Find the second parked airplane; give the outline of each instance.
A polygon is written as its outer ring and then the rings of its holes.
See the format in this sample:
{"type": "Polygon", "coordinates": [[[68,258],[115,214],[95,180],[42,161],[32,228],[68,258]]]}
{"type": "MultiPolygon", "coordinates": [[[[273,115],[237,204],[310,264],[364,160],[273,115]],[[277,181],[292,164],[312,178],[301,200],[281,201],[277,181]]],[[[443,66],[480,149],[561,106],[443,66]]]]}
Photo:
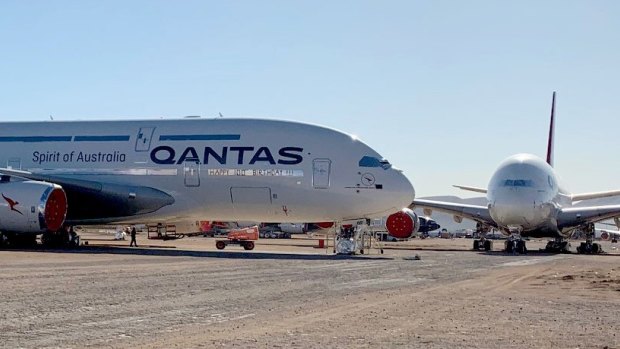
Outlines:
{"type": "MultiPolygon", "coordinates": [[[[526,251],[525,241],[518,239],[523,236],[556,238],[547,245],[547,250],[558,251],[567,251],[570,245],[565,240],[575,228],[580,228],[588,233],[588,239],[578,248],[579,252],[600,252],[600,246],[592,241],[594,230],[594,223],[620,215],[620,205],[588,206],[573,207],[573,203],[579,201],[620,195],[620,190],[580,194],[572,194],[562,188],[553,166],[553,144],[555,108],[555,91],[552,101],[551,117],[546,161],[532,154],[516,154],[503,161],[493,174],[487,188],[480,188],[464,186],[456,186],[462,189],[486,194],[487,206],[468,205],[428,200],[414,200],[413,206],[423,207],[428,215],[433,210],[451,213],[457,222],[465,218],[471,219],[485,225],[495,227],[508,234],[512,234],[516,239],[516,246],[507,243],[507,250],[514,248],[521,253],[526,251]]],[[[490,249],[490,240],[483,243],[486,250],[490,249]]],[[[476,249],[482,242],[477,240],[473,243],[476,249]]]]}

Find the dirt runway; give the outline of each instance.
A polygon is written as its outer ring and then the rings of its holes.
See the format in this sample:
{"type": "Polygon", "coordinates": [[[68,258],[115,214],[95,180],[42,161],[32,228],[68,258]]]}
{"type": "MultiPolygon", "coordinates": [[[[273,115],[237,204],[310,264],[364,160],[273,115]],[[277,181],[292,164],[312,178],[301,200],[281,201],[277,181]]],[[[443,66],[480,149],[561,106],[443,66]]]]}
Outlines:
{"type": "Polygon", "coordinates": [[[385,253],[351,257],[334,256],[312,247],[315,241],[280,241],[262,240],[251,253],[230,246],[225,252],[213,250],[213,239],[193,238],[166,243],[177,248],[149,248],[103,247],[99,241],[76,251],[0,251],[0,291],[2,295],[0,318],[0,347],[11,348],[297,348],[620,348],[620,255],[595,256],[530,254],[522,256],[467,251],[468,240],[416,241],[386,249],[385,253]],[[446,251],[404,249],[422,245],[446,251]],[[421,260],[411,258],[417,254],[421,260]]]}

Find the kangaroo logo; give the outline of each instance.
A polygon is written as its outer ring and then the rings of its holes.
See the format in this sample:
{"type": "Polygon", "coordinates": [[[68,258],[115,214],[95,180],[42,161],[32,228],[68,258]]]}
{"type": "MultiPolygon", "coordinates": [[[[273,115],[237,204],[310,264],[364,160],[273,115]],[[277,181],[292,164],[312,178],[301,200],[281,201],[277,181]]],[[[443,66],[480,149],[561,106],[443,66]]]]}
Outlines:
{"type": "Polygon", "coordinates": [[[3,193],[2,196],[8,204],[10,208],[11,211],[13,211],[17,212],[22,215],[23,215],[23,213],[14,207],[20,203],[16,201],[13,200],[13,199],[6,197],[3,193]]]}

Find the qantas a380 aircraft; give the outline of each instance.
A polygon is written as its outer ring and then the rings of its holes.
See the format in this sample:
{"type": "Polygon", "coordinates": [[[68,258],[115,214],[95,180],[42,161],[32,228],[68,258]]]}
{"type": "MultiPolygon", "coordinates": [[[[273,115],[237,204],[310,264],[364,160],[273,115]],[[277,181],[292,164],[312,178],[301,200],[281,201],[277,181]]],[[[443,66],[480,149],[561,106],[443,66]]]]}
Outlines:
{"type": "MultiPolygon", "coordinates": [[[[547,157],[546,161],[530,154],[519,154],[511,156],[502,162],[493,174],[487,188],[455,186],[462,189],[486,194],[488,204],[484,206],[468,205],[427,200],[414,200],[413,206],[422,207],[427,215],[436,210],[453,214],[455,221],[459,222],[464,218],[472,219],[484,226],[496,227],[506,234],[513,234],[515,244],[507,243],[507,251],[514,249],[521,254],[526,251],[525,241],[521,240],[520,236],[543,237],[551,237],[555,240],[548,243],[547,250],[558,252],[568,251],[569,243],[565,239],[578,227],[588,234],[587,241],[581,244],[577,250],[582,253],[596,253],[600,251],[600,245],[591,242],[594,232],[594,223],[611,218],[620,216],[620,205],[590,206],[573,206],[573,202],[612,196],[620,196],[620,190],[580,194],[571,194],[560,186],[558,177],[553,168],[553,146],[555,103],[555,91],[553,95],[547,157]]],[[[491,241],[474,240],[474,248],[483,247],[488,251],[491,247],[491,241]]]]}
{"type": "Polygon", "coordinates": [[[407,178],[374,150],[353,136],[327,128],[297,122],[251,119],[209,119],[190,118],[177,120],[34,122],[0,123],[0,231],[6,239],[30,239],[39,234],[51,235],[65,226],[118,223],[150,223],[199,220],[281,222],[343,222],[392,215],[392,230],[398,235],[411,235],[418,226],[417,217],[406,208],[414,197],[414,190],[407,178]]]}

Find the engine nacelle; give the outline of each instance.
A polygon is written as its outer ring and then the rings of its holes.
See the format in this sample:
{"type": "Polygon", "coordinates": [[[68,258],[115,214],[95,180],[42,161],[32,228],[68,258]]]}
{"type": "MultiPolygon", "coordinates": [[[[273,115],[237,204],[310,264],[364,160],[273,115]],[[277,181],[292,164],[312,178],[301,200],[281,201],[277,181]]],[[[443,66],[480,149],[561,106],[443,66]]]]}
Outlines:
{"type": "Polygon", "coordinates": [[[405,239],[409,238],[419,230],[420,224],[418,217],[411,209],[405,208],[404,209],[387,217],[385,225],[387,230],[390,235],[396,238],[401,239],[405,239]]]}
{"type": "Polygon", "coordinates": [[[440,229],[441,227],[437,222],[430,217],[424,217],[420,216],[418,217],[419,225],[418,232],[422,233],[426,233],[435,230],[440,229]]]}
{"type": "Polygon", "coordinates": [[[56,231],[60,229],[64,223],[67,211],[67,199],[64,190],[58,185],[45,182],[35,181],[22,181],[20,182],[6,182],[0,183],[0,231],[4,232],[25,233],[42,233],[48,231],[56,231]]]}

